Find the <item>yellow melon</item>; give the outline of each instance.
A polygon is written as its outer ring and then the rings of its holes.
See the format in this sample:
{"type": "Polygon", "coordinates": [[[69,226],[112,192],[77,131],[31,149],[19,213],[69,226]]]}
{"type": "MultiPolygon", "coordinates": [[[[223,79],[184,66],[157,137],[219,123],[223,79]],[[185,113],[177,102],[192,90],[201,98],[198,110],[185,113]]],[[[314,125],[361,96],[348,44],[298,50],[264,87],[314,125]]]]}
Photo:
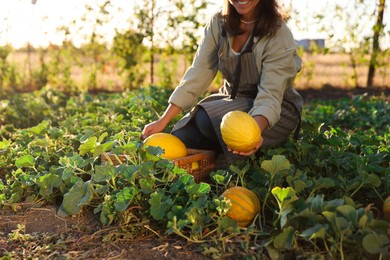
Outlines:
{"type": "Polygon", "coordinates": [[[170,160],[172,160],[180,158],[187,156],[187,149],[184,143],[177,137],[171,134],[167,133],[157,133],[147,137],[144,141],[144,145],[150,146],[161,147],[164,151],[164,153],[160,156],[163,158],[170,160]]]}
{"type": "Polygon", "coordinates": [[[230,188],[223,192],[222,196],[230,201],[231,205],[229,210],[226,215],[230,218],[237,221],[238,226],[243,227],[247,227],[253,220],[260,211],[260,201],[257,195],[252,191],[246,188],[240,186],[236,186],[230,188]]]}
{"type": "Polygon", "coordinates": [[[226,145],[231,149],[235,151],[244,152],[248,152],[254,149],[261,139],[261,131],[256,121],[252,116],[245,112],[241,111],[232,111],[223,116],[220,127],[221,129],[222,138],[226,145]]]}
{"type": "Polygon", "coordinates": [[[383,213],[385,218],[389,220],[390,220],[390,196],[388,196],[385,200],[383,204],[383,213]]]}
{"type": "Polygon", "coordinates": [[[193,170],[197,170],[199,167],[199,162],[198,161],[194,161],[193,163],[192,161],[191,169],[193,170]]]}

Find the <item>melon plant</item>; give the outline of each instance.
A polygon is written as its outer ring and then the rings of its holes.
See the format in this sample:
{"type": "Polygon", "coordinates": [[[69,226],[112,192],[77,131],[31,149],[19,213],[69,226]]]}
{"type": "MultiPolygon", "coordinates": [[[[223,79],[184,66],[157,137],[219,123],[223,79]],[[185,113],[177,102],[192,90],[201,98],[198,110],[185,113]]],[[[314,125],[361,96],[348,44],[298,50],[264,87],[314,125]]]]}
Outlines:
{"type": "Polygon", "coordinates": [[[239,227],[245,227],[249,226],[256,216],[260,211],[260,201],[257,195],[252,191],[244,187],[239,186],[235,186],[227,189],[222,193],[222,197],[230,201],[230,207],[226,215],[228,217],[236,221],[239,227]]]}
{"type": "Polygon", "coordinates": [[[232,111],[223,116],[220,127],[221,129],[222,138],[226,145],[231,149],[235,151],[243,152],[247,152],[252,151],[261,140],[261,131],[257,123],[253,117],[247,113],[242,111],[232,111]]]}
{"type": "Polygon", "coordinates": [[[149,146],[159,147],[163,149],[164,153],[160,156],[165,159],[172,160],[180,158],[187,156],[187,149],[184,143],[177,137],[171,134],[167,133],[157,133],[147,137],[144,141],[144,145],[149,146]]]}

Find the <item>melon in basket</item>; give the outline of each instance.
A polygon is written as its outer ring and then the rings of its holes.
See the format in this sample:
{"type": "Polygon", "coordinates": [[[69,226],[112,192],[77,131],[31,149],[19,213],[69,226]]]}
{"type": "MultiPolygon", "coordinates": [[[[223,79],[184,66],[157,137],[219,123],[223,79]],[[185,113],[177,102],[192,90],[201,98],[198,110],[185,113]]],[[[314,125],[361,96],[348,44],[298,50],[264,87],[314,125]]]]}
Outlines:
{"type": "Polygon", "coordinates": [[[162,148],[165,152],[160,156],[163,158],[170,160],[172,160],[180,158],[187,156],[187,149],[184,143],[177,137],[171,134],[167,133],[157,133],[148,137],[144,140],[144,144],[148,146],[153,146],[162,148]]]}
{"type": "Polygon", "coordinates": [[[244,152],[248,152],[254,149],[261,139],[261,131],[256,121],[252,116],[245,112],[241,111],[232,111],[223,116],[220,127],[221,129],[222,138],[226,145],[231,149],[235,151],[244,152]]]}
{"type": "Polygon", "coordinates": [[[222,197],[229,200],[231,205],[229,210],[226,215],[228,217],[232,219],[237,221],[238,226],[245,227],[249,226],[256,216],[260,211],[260,201],[257,195],[252,191],[246,188],[240,186],[236,186],[230,188],[223,192],[222,197]]]}

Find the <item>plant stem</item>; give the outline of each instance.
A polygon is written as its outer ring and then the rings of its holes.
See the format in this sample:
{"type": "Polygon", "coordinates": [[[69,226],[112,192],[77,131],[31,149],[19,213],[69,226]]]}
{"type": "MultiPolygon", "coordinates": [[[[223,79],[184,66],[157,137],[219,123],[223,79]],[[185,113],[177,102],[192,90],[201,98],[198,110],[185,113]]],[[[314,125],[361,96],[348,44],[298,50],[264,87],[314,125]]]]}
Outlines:
{"type": "Polygon", "coordinates": [[[361,183],[357,189],[352,193],[351,193],[350,197],[351,197],[355,196],[353,195],[356,194],[356,192],[360,190],[363,185],[363,183],[361,183]]]}
{"type": "Polygon", "coordinates": [[[341,235],[340,246],[339,248],[341,259],[342,260],[346,259],[344,258],[343,249],[343,232],[341,235]]]}

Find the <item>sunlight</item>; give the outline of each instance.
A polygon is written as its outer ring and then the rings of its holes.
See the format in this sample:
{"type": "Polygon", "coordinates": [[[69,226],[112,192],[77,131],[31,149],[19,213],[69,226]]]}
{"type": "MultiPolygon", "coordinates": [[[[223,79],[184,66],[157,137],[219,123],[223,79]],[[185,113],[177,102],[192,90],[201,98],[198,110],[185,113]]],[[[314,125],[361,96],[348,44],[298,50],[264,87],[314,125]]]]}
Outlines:
{"type": "MultiPolygon", "coordinates": [[[[17,48],[23,47],[28,43],[34,46],[47,46],[51,44],[60,44],[64,39],[64,31],[58,31],[59,27],[64,26],[68,27],[73,41],[76,46],[84,42],[92,29],[94,17],[90,17],[81,23],[81,17],[87,13],[85,7],[88,3],[92,8],[104,3],[104,0],[71,0],[65,1],[39,0],[2,0],[3,4],[0,9],[0,45],[10,44],[17,48]],[[71,23],[78,20],[78,24],[71,23]]],[[[328,24],[333,24],[335,29],[344,27],[335,25],[334,17],[329,17],[330,11],[336,3],[342,5],[350,2],[346,0],[319,2],[304,0],[280,0],[281,4],[288,9],[289,7],[293,8],[292,18],[288,23],[294,35],[297,40],[308,38],[327,38],[328,36],[322,32],[320,26],[314,17],[317,14],[323,14],[328,24]]],[[[115,33],[115,29],[119,30],[129,27],[129,20],[134,12],[135,3],[132,1],[111,1],[112,8],[109,8],[113,18],[98,30],[105,35],[107,41],[111,40],[115,33]]],[[[210,7],[207,13],[212,14],[223,5],[221,0],[209,1],[210,7]]],[[[166,0],[156,1],[160,7],[166,4],[166,0]]],[[[385,24],[389,23],[390,17],[385,15],[385,24]]],[[[358,14],[352,14],[352,18],[356,19],[358,14]]],[[[97,10],[88,15],[97,15],[97,10]]],[[[337,33],[342,37],[343,31],[338,31],[337,33]]],[[[374,5],[370,3],[370,7],[373,9],[374,5]]]]}

